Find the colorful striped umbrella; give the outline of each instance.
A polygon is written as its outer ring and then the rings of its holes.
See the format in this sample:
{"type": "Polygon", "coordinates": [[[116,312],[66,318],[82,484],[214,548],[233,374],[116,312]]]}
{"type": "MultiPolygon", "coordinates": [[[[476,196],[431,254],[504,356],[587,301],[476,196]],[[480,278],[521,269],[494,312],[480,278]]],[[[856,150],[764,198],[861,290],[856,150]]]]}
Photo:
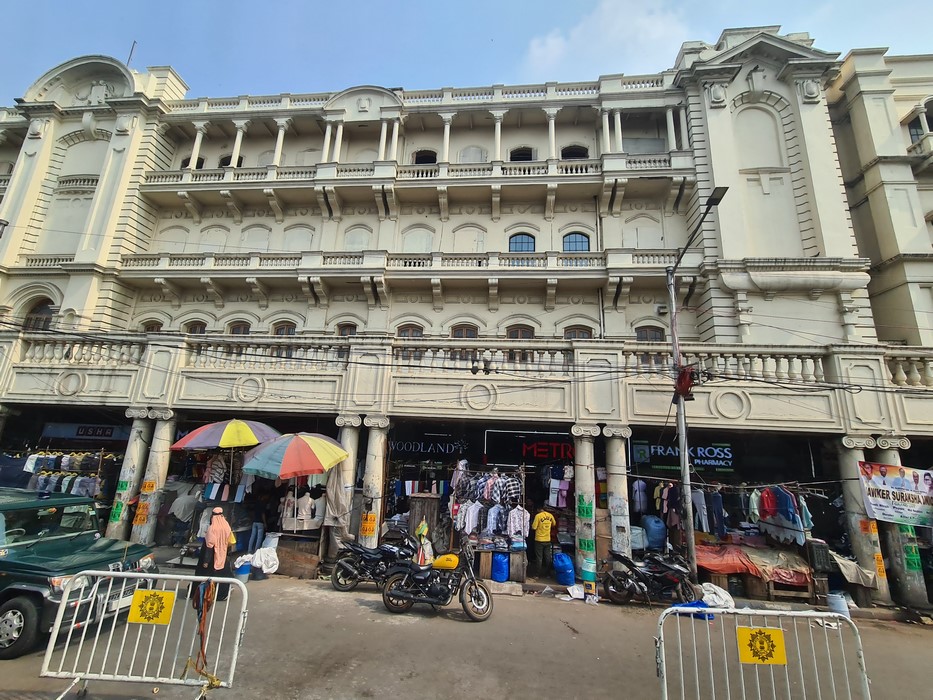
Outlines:
{"type": "Polygon", "coordinates": [[[288,479],[302,475],[322,474],[347,458],[348,454],[336,440],[320,434],[312,433],[288,433],[256,447],[247,453],[244,460],[243,472],[272,479],[288,479]]]}
{"type": "Polygon", "coordinates": [[[172,450],[195,449],[204,449],[250,447],[277,437],[282,434],[273,428],[261,422],[248,420],[232,419],[205,425],[194,430],[171,446],[172,450]]]}

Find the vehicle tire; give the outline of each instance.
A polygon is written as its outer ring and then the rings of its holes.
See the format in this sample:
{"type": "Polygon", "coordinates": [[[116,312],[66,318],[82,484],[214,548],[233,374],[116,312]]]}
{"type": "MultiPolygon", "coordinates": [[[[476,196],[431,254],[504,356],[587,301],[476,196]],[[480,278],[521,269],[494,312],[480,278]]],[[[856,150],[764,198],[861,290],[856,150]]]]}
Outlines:
{"type": "Polygon", "coordinates": [[[343,556],[335,564],[332,570],[331,577],[331,582],[334,589],[341,592],[345,592],[353,590],[359,583],[359,578],[348,571],[340,564],[345,563],[353,566],[356,558],[351,556],[343,556]]]}
{"type": "Polygon", "coordinates": [[[697,588],[689,579],[681,582],[678,587],[677,592],[680,602],[689,603],[696,601],[698,598],[697,588]]]}
{"type": "Polygon", "coordinates": [[[404,589],[407,575],[400,573],[389,577],[386,581],[383,590],[383,601],[385,606],[390,612],[398,614],[406,612],[413,606],[414,601],[393,597],[393,591],[397,589],[404,589]]]}
{"type": "Polygon", "coordinates": [[[612,602],[618,604],[626,604],[632,600],[634,593],[634,585],[625,585],[626,583],[631,584],[628,574],[616,574],[606,576],[603,582],[603,586],[606,597],[612,602]]]}
{"type": "Polygon", "coordinates": [[[484,621],[490,617],[493,609],[493,601],[491,593],[484,583],[477,581],[467,581],[461,589],[460,594],[460,601],[463,608],[468,617],[473,621],[478,622],[484,621]]]}
{"type": "Polygon", "coordinates": [[[39,610],[33,599],[27,596],[18,596],[9,600],[0,607],[0,659],[4,660],[16,658],[32,651],[36,644],[39,631],[39,610]]]}

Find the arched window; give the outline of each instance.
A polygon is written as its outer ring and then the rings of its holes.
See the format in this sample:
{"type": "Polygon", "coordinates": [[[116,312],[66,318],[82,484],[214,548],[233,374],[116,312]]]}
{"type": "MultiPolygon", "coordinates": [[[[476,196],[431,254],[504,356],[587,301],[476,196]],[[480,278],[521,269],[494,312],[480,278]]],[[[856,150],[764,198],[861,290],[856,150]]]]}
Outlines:
{"type": "MultiPolygon", "coordinates": [[[[232,154],[224,156],[220,158],[218,163],[218,167],[226,167],[231,165],[232,159],[232,154]]],[[[242,167],[243,160],[243,156],[238,156],[237,163],[236,167],[242,167]]]]}
{"type": "Polygon", "coordinates": [[[437,163],[437,155],[436,151],[428,149],[422,149],[413,153],[413,164],[433,164],[437,163]]]}
{"type": "Polygon", "coordinates": [[[591,328],[584,326],[571,326],[564,330],[564,338],[568,340],[589,340],[593,338],[593,332],[591,328]]]}
{"type": "MultiPolygon", "coordinates": [[[[281,337],[296,335],[296,324],[289,322],[281,322],[274,325],[272,328],[273,335],[281,337]]],[[[271,355],[277,357],[288,358],[292,357],[293,349],[290,345],[283,344],[282,346],[276,346],[272,348],[271,355]]]]}
{"type": "Polygon", "coordinates": [[[585,159],[589,158],[589,153],[587,147],[576,145],[570,145],[561,149],[560,156],[562,160],[577,159],[585,159]]]}
{"type": "MultiPolygon", "coordinates": [[[[352,337],[357,335],[358,329],[356,324],[350,323],[343,323],[337,325],[337,335],[343,337],[352,337]]],[[[338,348],[338,358],[345,359],[349,356],[349,345],[338,348]]]]}
{"type": "Polygon", "coordinates": [[[143,333],[157,333],[162,331],[163,325],[161,322],[155,321],[146,322],[143,327],[143,333]]]}
{"type": "Polygon", "coordinates": [[[196,321],[190,323],[186,325],[184,331],[186,334],[190,334],[194,335],[199,334],[206,334],[206,325],[204,322],[196,321]]]}
{"type": "Polygon", "coordinates": [[[249,335],[251,328],[250,323],[238,321],[230,324],[228,331],[230,334],[239,335],[249,335]]]}
{"type": "Polygon", "coordinates": [[[521,147],[513,148],[509,153],[509,160],[512,162],[525,162],[534,160],[534,153],[532,147],[521,147]]]}
{"type": "Polygon", "coordinates": [[[535,240],[532,235],[524,233],[510,235],[509,242],[509,252],[535,252],[535,240]]]}
{"type": "MultiPolygon", "coordinates": [[[[397,328],[397,337],[404,339],[423,338],[423,328],[415,324],[407,324],[397,328]]],[[[423,351],[419,349],[414,350],[403,348],[398,351],[398,357],[403,360],[410,360],[419,361],[423,355],[423,351]]]]}
{"type": "Polygon", "coordinates": [[[469,324],[458,324],[451,329],[451,338],[455,338],[474,339],[478,337],[478,329],[475,325],[469,324]]]}
{"type": "MultiPolygon", "coordinates": [[[[186,169],[189,167],[191,160],[190,155],[181,161],[181,169],[186,169]]],[[[203,169],[204,165],[204,158],[200,157],[196,160],[195,170],[203,169]]]]}
{"type": "Polygon", "coordinates": [[[51,325],[53,314],[52,305],[47,299],[34,305],[30,311],[26,315],[22,326],[24,331],[42,331],[49,330],[51,325]]]}
{"type": "Polygon", "coordinates": [[[590,240],[588,235],[577,232],[567,234],[563,238],[563,252],[586,252],[590,251],[590,240]]]}
{"type": "Polygon", "coordinates": [[[485,149],[479,146],[473,145],[462,148],[459,154],[459,163],[480,163],[487,162],[487,155],[485,149]]]}
{"type": "MultiPolygon", "coordinates": [[[[663,342],[665,339],[665,332],[663,328],[649,325],[636,328],[636,340],[639,342],[663,342]]],[[[639,356],[639,360],[640,364],[648,366],[652,365],[657,366],[662,365],[664,361],[662,355],[655,353],[653,354],[643,354],[639,356]]]]}
{"type": "MultiPolygon", "coordinates": [[[[507,328],[506,333],[507,339],[511,340],[520,341],[529,340],[534,338],[534,330],[531,326],[523,325],[514,325],[507,328]]],[[[533,359],[533,352],[528,350],[519,350],[521,351],[510,350],[508,354],[508,358],[510,362],[531,362],[533,359]]]]}

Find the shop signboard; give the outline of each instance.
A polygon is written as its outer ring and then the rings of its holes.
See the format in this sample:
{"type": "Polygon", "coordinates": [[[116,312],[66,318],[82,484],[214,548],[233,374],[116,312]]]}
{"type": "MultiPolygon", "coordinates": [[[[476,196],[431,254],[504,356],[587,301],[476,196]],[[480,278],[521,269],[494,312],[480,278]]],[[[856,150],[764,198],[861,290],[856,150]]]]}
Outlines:
{"type": "Polygon", "coordinates": [[[933,471],[900,466],[869,462],[859,462],[861,483],[866,511],[869,517],[878,520],[916,527],[933,527],[933,471]]]}
{"type": "Polygon", "coordinates": [[[484,435],[486,462],[491,465],[507,466],[547,464],[556,463],[574,463],[574,447],[573,438],[566,432],[487,430],[484,435]]]}
{"type": "Polygon", "coordinates": [[[46,423],[43,428],[42,438],[47,439],[94,441],[127,441],[130,436],[130,427],[121,425],[86,424],[66,423],[46,423]]]}
{"type": "MultiPolygon", "coordinates": [[[[697,471],[709,473],[731,473],[735,471],[736,461],[736,450],[731,442],[723,442],[698,441],[689,447],[690,462],[697,471]]],[[[677,445],[657,443],[645,440],[631,440],[632,465],[655,470],[676,472],[680,470],[680,451],[677,445]]]]}

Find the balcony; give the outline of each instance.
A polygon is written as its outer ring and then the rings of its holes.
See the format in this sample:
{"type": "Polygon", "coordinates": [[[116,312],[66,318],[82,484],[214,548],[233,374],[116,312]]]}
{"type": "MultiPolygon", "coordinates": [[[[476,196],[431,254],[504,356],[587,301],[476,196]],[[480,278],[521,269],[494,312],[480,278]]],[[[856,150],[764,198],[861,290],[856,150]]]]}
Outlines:
{"type": "Polygon", "coordinates": [[[923,134],[919,140],[909,146],[908,151],[909,154],[918,158],[913,167],[914,173],[918,175],[928,171],[933,163],[933,132],[928,132],[923,134]]]}
{"type": "Polygon", "coordinates": [[[9,185],[12,175],[10,174],[4,174],[0,176],[0,196],[4,196],[9,185]]]}

